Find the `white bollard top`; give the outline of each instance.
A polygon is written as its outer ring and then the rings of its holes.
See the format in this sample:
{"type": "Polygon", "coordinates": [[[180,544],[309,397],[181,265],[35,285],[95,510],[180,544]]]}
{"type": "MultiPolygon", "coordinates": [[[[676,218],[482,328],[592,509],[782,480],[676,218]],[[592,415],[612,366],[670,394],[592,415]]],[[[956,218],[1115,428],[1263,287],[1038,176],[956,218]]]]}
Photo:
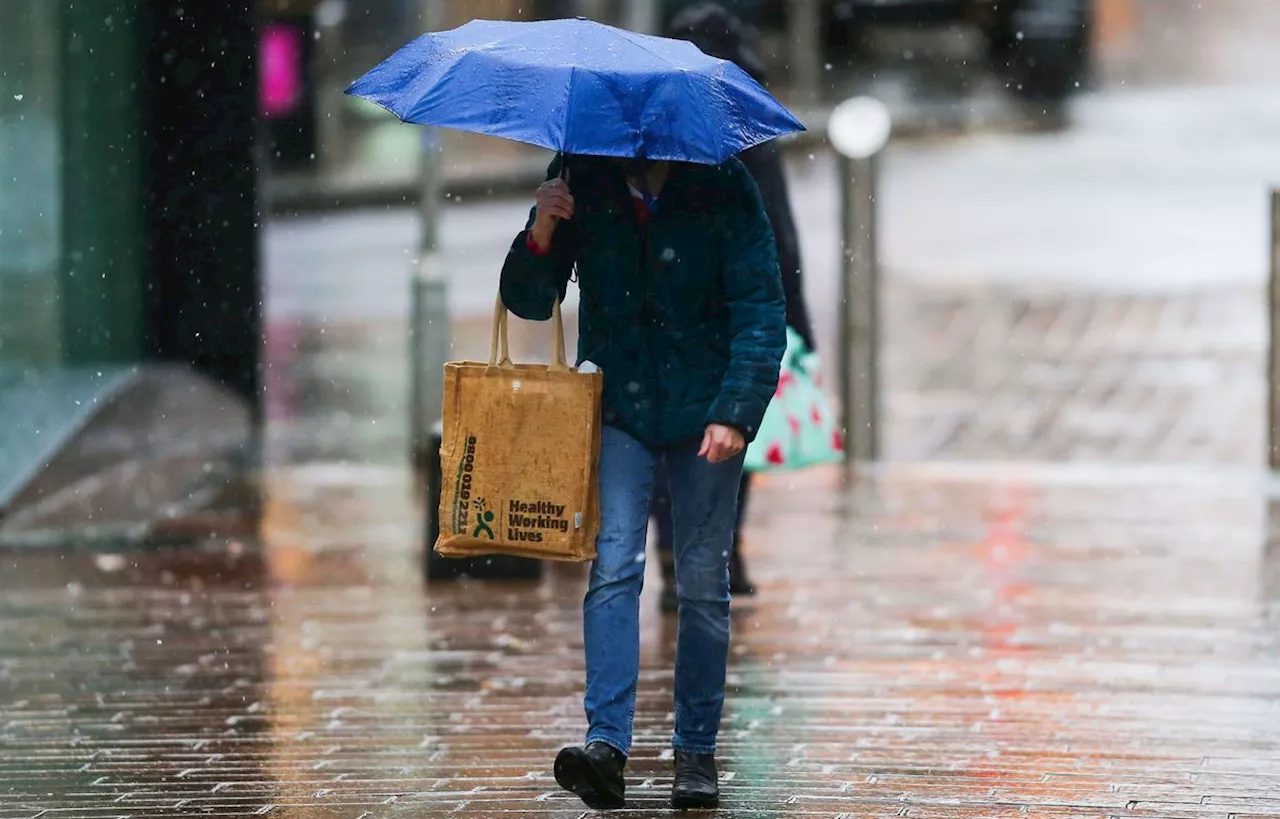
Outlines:
{"type": "Polygon", "coordinates": [[[834,148],[843,155],[851,159],[866,159],[879,152],[887,142],[891,131],[891,118],[887,108],[880,100],[871,97],[861,96],[848,99],[835,108],[828,122],[828,137],[834,148]]]}

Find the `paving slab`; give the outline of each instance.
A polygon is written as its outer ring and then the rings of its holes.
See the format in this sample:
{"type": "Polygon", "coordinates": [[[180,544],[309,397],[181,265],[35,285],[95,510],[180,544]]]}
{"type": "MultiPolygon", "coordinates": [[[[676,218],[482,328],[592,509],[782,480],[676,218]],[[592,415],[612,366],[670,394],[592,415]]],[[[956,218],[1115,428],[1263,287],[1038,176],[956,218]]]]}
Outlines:
{"type": "MultiPolygon", "coordinates": [[[[1092,482],[1069,470],[976,472],[937,464],[884,466],[845,489],[832,471],[768,479],[751,511],[746,548],[762,594],[735,602],[733,651],[722,749],[725,816],[974,816],[1220,817],[1274,814],[1280,801],[1280,641],[1274,628],[1280,589],[1276,489],[1238,483],[1153,481],[1139,473],[1092,482]]],[[[404,468],[365,466],[340,482],[333,466],[300,464],[268,472],[262,536],[192,548],[100,553],[0,552],[0,811],[5,817],[214,815],[337,816],[583,816],[583,807],[554,788],[549,760],[581,735],[580,566],[553,567],[540,583],[425,584],[421,578],[415,491],[404,468]]],[[[663,815],[669,780],[674,617],[659,614],[652,588],[643,599],[642,671],[628,816],[663,815]]]]}

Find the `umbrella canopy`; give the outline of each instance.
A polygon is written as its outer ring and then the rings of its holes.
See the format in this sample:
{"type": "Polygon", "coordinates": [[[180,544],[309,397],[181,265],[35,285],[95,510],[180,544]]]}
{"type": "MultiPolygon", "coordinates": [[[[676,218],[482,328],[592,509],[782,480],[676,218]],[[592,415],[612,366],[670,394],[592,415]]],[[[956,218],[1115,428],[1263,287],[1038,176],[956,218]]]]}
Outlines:
{"type": "Polygon", "coordinates": [[[405,121],[507,138],[566,153],[718,164],[739,152],[783,134],[804,130],[804,126],[748,74],[734,64],[708,56],[689,42],[637,34],[579,18],[536,22],[475,20],[451,31],[425,34],[408,44],[353,83],[346,93],[376,102],[405,121]]]}

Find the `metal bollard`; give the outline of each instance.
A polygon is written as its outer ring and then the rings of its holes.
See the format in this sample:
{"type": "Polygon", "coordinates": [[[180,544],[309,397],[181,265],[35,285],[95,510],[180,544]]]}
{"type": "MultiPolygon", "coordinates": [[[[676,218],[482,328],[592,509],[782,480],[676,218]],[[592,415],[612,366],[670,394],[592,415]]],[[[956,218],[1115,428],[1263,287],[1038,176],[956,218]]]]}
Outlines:
{"type": "Polygon", "coordinates": [[[1269,336],[1268,359],[1268,406],[1267,419],[1268,463],[1271,470],[1280,470],[1280,188],[1271,190],[1270,201],[1270,253],[1268,313],[1269,336]]]}
{"type": "Polygon", "coordinates": [[[449,356],[452,342],[449,307],[449,284],[441,263],[438,242],[438,227],[442,182],[441,151],[437,143],[438,135],[428,128],[424,146],[422,191],[419,202],[422,226],[422,238],[418,262],[412,277],[410,342],[411,364],[411,445],[414,464],[420,467],[428,444],[430,427],[439,419],[443,402],[443,367],[449,356]]]}
{"type": "Polygon", "coordinates": [[[643,34],[657,34],[661,23],[658,0],[629,0],[624,7],[623,28],[643,34]]]}
{"type": "Polygon", "coordinates": [[[842,421],[846,447],[845,472],[852,475],[856,462],[877,460],[880,454],[879,335],[880,291],[876,228],[878,156],[892,132],[888,110],[878,99],[857,96],[844,102],[833,111],[828,126],[828,137],[839,156],[842,181],[842,267],[839,320],[839,375],[842,421]]]}
{"type": "MultiPolygon", "coordinates": [[[[449,284],[440,260],[439,247],[439,220],[444,186],[442,152],[439,132],[432,128],[424,128],[419,207],[422,232],[418,261],[411,283],[410,352],[410,415],[409,422],[411,457],[414,467],[421,471],[429,461],[430,431],[439,419],[443,402],[443,367],[449,356],[452,343],[449,308],[449,284]]],[[[422,17],[425,31],[443,30],[448,24],[448,5],[438,0],[423,0],[422,17]]]]}
{"type": "Polygon", "coordinates": [[[320,166],[324,171],[331,172],[339,168],[345,156],[345,130],[343,126],[343,108],[347,99],[342,92],[349,80],[342,71],[342,60],[346,53],[342,38],[342,26],[347,14],[346,0],[324,0],[317,5],[315,15],[317,27],[317,57],[320,91],[317,98],[316,112],[318,140],[317,152],[320,166]]]}
{"type": "Polygon", "coordinates": [[[599,22],[607,22],[608,16],[608,8],[609,3],[605,0],[576,0],[577,7],[576,14],[587,19],[599,22]]]}
{"type": "Polygon", "coordinates": [[[818,102],[823,73],[822,38],[822,3],[818,0],[790,0],[788,11],[788,32],[789,36],[788,57],[792,83],[797,98],[806,106],[815,106],[818,102]]]}

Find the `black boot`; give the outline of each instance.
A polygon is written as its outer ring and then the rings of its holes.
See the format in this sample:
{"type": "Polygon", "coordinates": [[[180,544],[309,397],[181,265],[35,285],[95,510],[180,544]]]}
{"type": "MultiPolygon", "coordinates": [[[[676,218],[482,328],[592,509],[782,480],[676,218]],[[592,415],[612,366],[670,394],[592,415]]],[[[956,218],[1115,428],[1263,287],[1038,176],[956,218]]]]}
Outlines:
{"type": "Polygon", "coordinates": [[[679,809],[708,809],[717,807],[719,802],[718,779],[714,755],[688,753],[677,750],[675,754],[675,776],[672,791],[672,807],[679,809]]]}
{"type": "Polygon", "coordinates": [[[730,593],[734,596],[754,596],[757,588],[750,582],[736,537],[731,551],[729,571],[730,577],[730,593]]]}
{"type": "Polygon", "coordinates": [[[738,496],[738,514],[734,529],[730,557],[730,593],[734,596],[753,596],[756,592],[755,586],[750,582],[742,554],[741,542],[752,477],[750,473],[744,473],[739,485],[738,496]]]}
{"type": "Polygon", "coordinates": [[[676,585],[674,561],[674,556],[671,551],[661,550],[660,555],[662,578],[662,587],[660,599],[660,607],[662,612],[678,612],[679,604],[676,585]]]}
{"type": "Polygon", "coordinates": [[[626,762],[625,755],[604,743],[594,742],[584,748],[572,747],[562,749],[555,760],[554,773],[557,783],[563,788],[577,795],[592,810],[601,810],[625,807],[625,786],[623,772],[626,762]]]}

